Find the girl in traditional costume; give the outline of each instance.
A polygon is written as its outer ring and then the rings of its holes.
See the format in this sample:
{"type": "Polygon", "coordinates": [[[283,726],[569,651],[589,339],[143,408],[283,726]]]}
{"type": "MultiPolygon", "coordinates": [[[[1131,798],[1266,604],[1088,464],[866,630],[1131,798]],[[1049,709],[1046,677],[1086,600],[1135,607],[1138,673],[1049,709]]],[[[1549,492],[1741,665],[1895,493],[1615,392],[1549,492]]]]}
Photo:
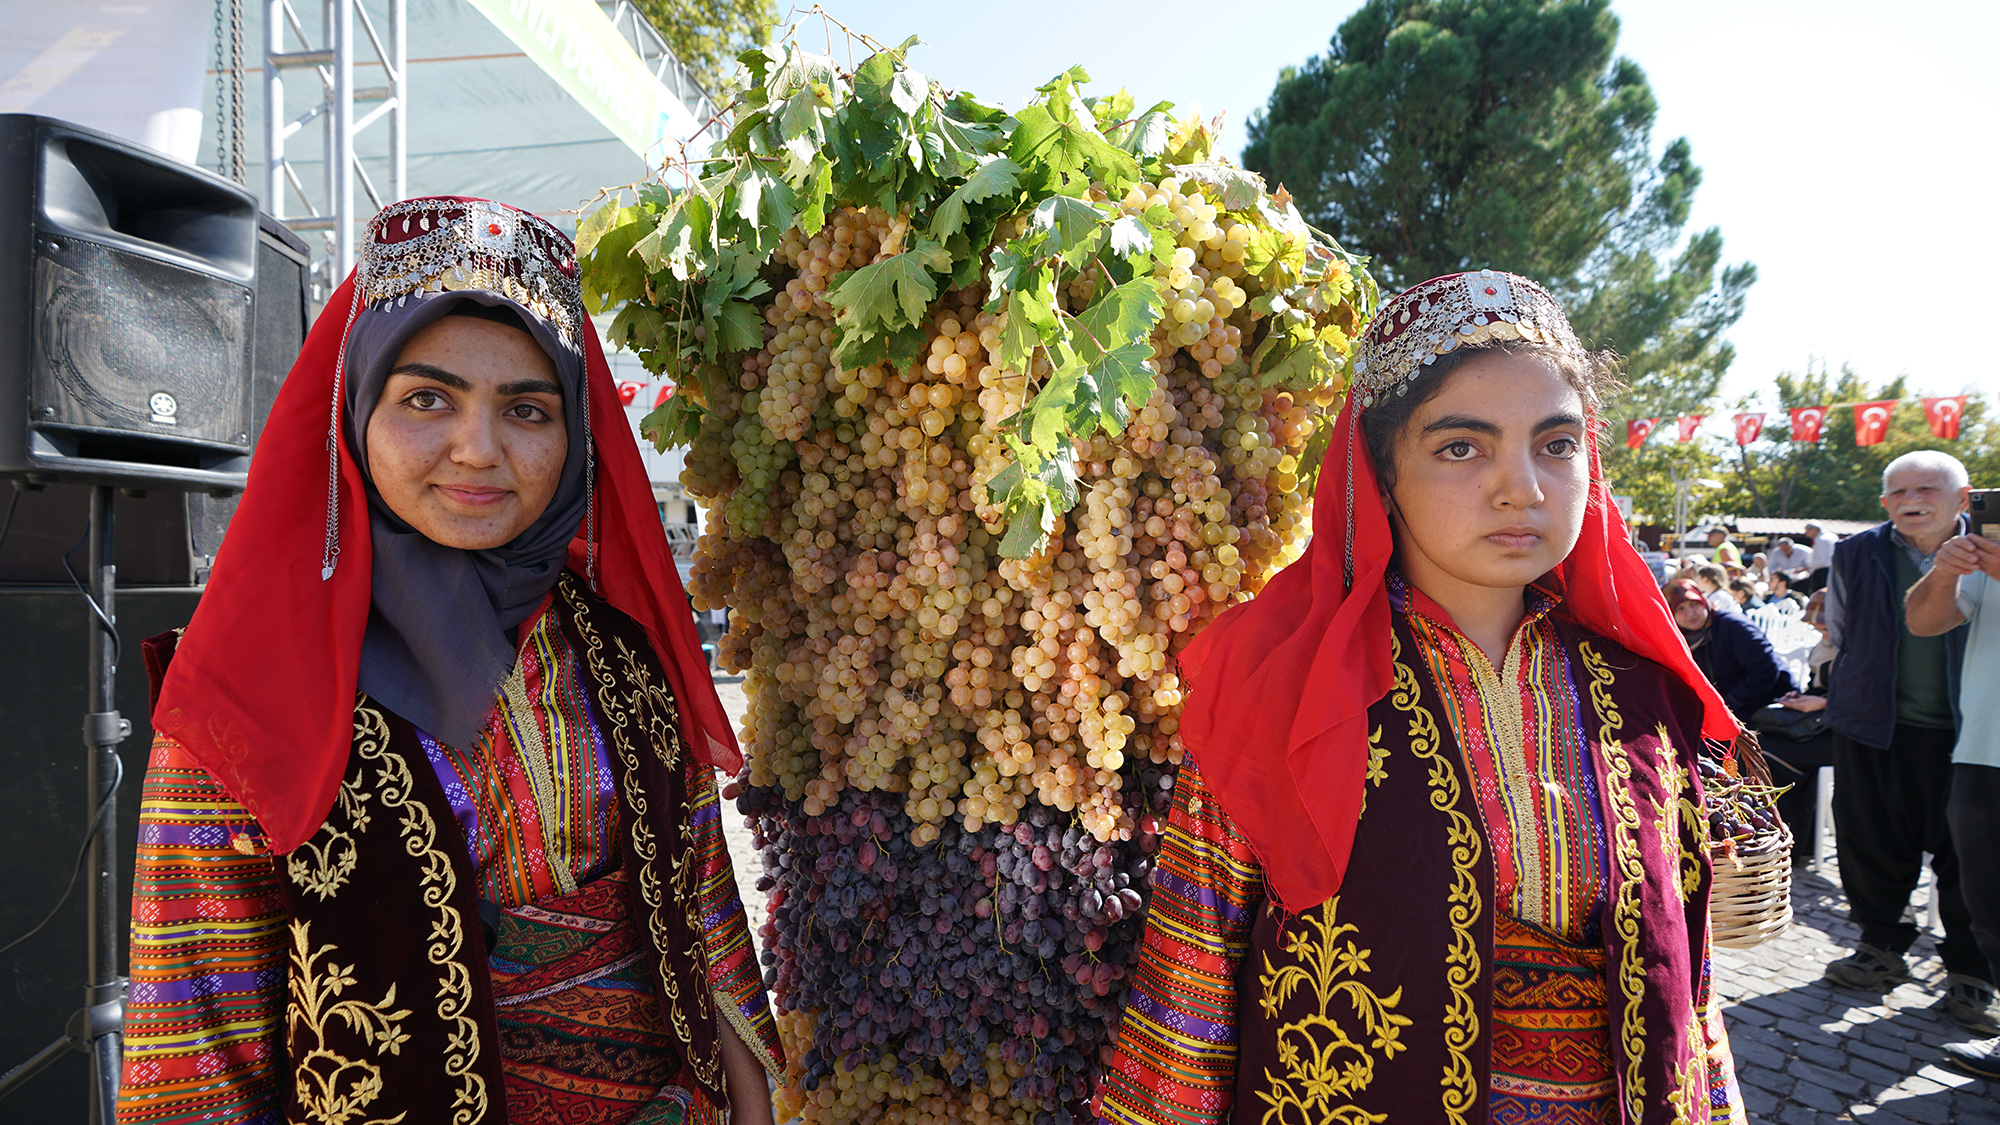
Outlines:
{"type": "Polygon", "coordinates": [[[741,762],[702,656],[644,470],[581,297],[571,243],[541,218],[489,201],[429,197],[390,205],[370,224],[361,263],[314,327],[263,431],[248,488],[196,614],[183,634],[147,642],[157,736],[142,799],[119,1121],[492,1123],[770,1122],[767,1081],[783,1064],[719,824],[713,770],[741,762]]]}
{"type": "Polygon", "coordinates": [[[1142,950],[1119,1038],[1095,1103],[1101,1120],[1114,1123],[1637,1122],[1742,1121],[1740,1098],[1710,982],[1709,869],[1696,758],[1707,739],[1732,747],[1739,728],[1691,659],[1602,482],[1595,439],[1607,367],[1581,348],[1556,302],[1527,279],[1487,270],[1430,280],[1389,301],[1360,341],[1352,389],[1316,488],[1313,538],[1304,556],[1191,643],[1181,659],[1193,685],[1181,730],[1188,753],[1156,869],[1142,950]]]}

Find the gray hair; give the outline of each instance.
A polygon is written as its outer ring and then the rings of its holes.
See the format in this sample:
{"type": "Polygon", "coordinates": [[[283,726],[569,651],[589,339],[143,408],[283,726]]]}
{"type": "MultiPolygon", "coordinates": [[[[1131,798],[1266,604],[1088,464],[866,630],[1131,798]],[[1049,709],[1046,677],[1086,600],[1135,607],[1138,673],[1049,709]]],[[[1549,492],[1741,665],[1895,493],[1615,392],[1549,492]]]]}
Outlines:
{"type": "Polygon", "coordinates": [[[1882,493],[1885,497],[1889,491],[1888,481],[1890,476],[1901,470],[1914,470],[1930,474],[1942,475],[1953,490],[1969,487],[1969,474],[1962,462],[1948,453],[1936,450],[1918,450],[1901,455],[1890,462],[1884,469],[1882,493]]]}

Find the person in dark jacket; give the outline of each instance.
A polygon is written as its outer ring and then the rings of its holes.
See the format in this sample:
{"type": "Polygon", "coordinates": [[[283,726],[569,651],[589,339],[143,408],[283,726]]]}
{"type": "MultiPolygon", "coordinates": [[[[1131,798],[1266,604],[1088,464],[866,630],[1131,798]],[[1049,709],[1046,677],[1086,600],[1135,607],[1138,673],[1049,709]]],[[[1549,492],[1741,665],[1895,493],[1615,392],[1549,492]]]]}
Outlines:
{"type": "Polygon", "coordinates": [[[1778,659],[1767,638],[1758,627],[1736,611],[1712,609],[1695,583],[1684,580],[1671,583],[1662,591],[1699,668],[1715,687],[1733,714],[1746,721],[1757,711],[1796,690],[1798,686],[1778,659]]]}
{"type": "Polygon", "coordinates": [[[1861,938],[1856,953],[1830,963],[1825,976],[1836,985],[1879,993],[1911,979],[1904,955],[1919,933],[1904,914],[1921,874],[1922,854],[1930,852],[1945,935],[1938,949],[1947,973],[1945,1011],[1957,1023],[1983,1033],[1994,993],[1991,972],[1976,939],[1960,886],[1959,860],[1947,824],[1961,672],[1968,629],[1962,624],[1936,637],[1916,637],[1906,625],[1903,599],[1947,541],[1965,531],[1970,479],[1960,461],[1940,451],[1917,451],[1893,460],[1884,471],[1882,501],[1890,521],[1841,540],[1834,550],[1827,595],[1827,632],[1836,652],[1830,675],[1826,721],[1835,732],[1833,813],[1839,844],[1840,879],[1861,938]]]}

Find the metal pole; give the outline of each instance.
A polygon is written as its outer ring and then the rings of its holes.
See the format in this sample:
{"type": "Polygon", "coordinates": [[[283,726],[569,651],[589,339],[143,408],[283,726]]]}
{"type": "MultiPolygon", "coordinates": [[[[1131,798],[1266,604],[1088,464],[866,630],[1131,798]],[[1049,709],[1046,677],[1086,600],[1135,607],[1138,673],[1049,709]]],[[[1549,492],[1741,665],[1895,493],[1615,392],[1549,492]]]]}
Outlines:
{"type": "Polygon", "coordinates": [[[334,60],[334,83],[330,124],[334,137],[328,162],[330,173],[329,205],[334,221],[334,286],[345,279],[353,265],[355,238],[353,73],[354,47],[353,4],[359,0],[332,0],[331,13],[334,60]]]}
{"type": "Polygon", "coordinates": [[[264,14],[265,56],[263,67],[265,99],[264,116],[265,150],[263,206],[274,217],[283,218],[286,213],[284,198],[284,86],[281,68],[273,64],[272,57],[283,52],[283,0],[266,0],[264,14]]]}
{"type": "Polygon", "coordinates": [[[389,202],[396,202],[405,198],[408,192],[407,177],[407,134],[410,85],[407,72],[406,18],[407,0],[390,0],[389,15],[389,48],[392,56],[388,63],[392,73],[391,91],[395,102],[389,118],[389,153],[390,165],[389,202]]]}
{"type": "Polygon", "coordinates": [[[98,606],[91,614],[87,694],[91,711],[85,718],[83,735],[88,753],[89,806],[98,812],[99,824],[89,843],[86,934],[88,971],[83,1028],[72,1030],[72,1037],[87,1040],[92,1063],[91,1121],[109,1123],[114,1120],[122,1053],[122,1009],[126,980],[120,974],[119,894],[116,870],[117,834],[115,793],[120,771],[116,748],[130,729],[115,708],[116,647],[115,610],[114,488],[105,484],[92,487],[88,549],[91,593],[98,606]]]}

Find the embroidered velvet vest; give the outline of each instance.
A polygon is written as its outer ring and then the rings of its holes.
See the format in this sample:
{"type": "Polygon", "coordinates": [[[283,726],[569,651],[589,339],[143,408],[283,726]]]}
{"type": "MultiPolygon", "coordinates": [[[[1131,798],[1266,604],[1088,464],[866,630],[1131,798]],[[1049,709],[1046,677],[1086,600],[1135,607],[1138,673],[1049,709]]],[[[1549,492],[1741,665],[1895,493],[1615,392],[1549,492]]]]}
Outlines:
{"type": "MultiPolygon", "coordinates": [[[[1293,918],[1262,908],[1238,974],[1239,1055],[1233,1120],[1238,1124],[1379,1120],[1487,1125],[1492,1036],[1494,923],[1493,865],[1463,758],[1451,730],[1440,721],[1436,684],[1415,668],[1407,626],[1398,618],[1394,633],[1395,687],[1369,711],[1371,760],[1352,858],[1337,896],[1293,918]]],[[[1583,712],[1604,799],[1613,873],[1605,931],[1612,1056],[1623,1120],[1631,1125],[1708,1121],[1706,1054],[1702,1041],[1700,984],[1709,889],[1693,754],[1699,750],[1700,705],[1679,682],[1616,644],[1563,629],[1564,647],[1588,696],[1583,712]]]]}
{"type": "MultiPolygon", "coordinates": [[[[279,861],[290,912],[288,990],[284,1035],[291,1077],[285,1114],[294,1123],[381,1121],[497,1125],[506,1118],[490,971],[466,841],[412,726],[363,696],[356,703],[351,761],[333,810],[315,836],[279,861]]],[[[618,775],[628,910],[652,945],[648,960],[666,1024],[681,1051],[673,1070],[714,1108],[726,1105],[697,896],[700,868],[687,818],[684,745],[668,679],[643,631],[566,572],[557,583],[557,607],[562,627],[582,659],[618,775]]]]}

